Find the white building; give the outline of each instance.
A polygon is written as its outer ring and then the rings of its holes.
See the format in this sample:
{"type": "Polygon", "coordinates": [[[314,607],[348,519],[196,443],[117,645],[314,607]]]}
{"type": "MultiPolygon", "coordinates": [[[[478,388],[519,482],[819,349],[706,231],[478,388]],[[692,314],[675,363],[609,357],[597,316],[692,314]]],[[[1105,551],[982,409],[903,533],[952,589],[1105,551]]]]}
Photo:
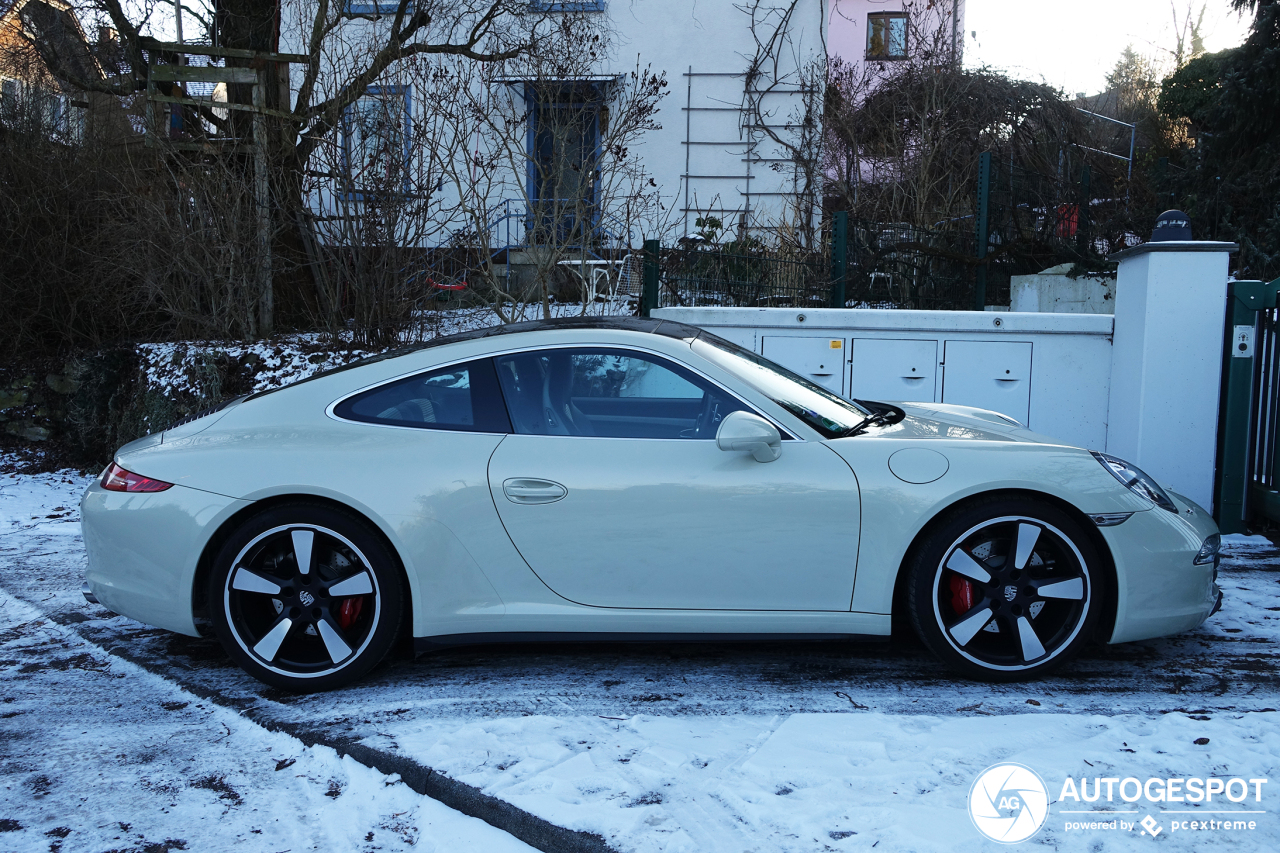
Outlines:
{"type": "MultiPolygon", "coordinates": [[[[818,215],[820,188],[795,165],[794,149],[815,136],[821,105],[808,81],[825,73],[828,0],[587,0],[576,2],[531,1],[528,8],[550,27],[561,14],[596,23],[607,36],[607,46],[596,58],[566,57],[562,92],[578,115],[570,139],[547,139],[537,127],[517,127],[522,116],[547,116],[564,105],[528,103],[539,97],[511,64],[498,71],[471,62],[466,76],[439,80],[447,59],[426,56],[395,63],[369,87],[367,96],[346,109],[328,147],[330,170],[342,176],[313,184],[312,197],[319,214],[335,217],[373,195],[360,182],[390,171],[411,178],[419,195],[434,193],[430,226],[396,225],[419,245],[441,245],[475,229],[457,205],[485,208],[493,248],[522,243],[529,209],[550,193],[565,195],[563,179],[553,191],[536,167],[550,159],[578,168],[585,152],[598,151],[616,122],[615,92],[625,89],[638,69],[665,76],[667,85],[652,127],[636,138],[629,155],[644,168],[643,187],[624,187],[578,178],[569,191],[584,195],[594,218],[629,246],[654,236],[667,242],[698,231],[699,216],[715,216],[727,233],[757,233],[818,215]],[[636,191],[647,192],[661,204],[638,217],[633,200],[636,191]],[[497,142],[498,123],[508,141],[497,142]]],[[[340,0],[352,16],[328,37],[316,91],[333,92],[386,32],[397,3],[380,0],[340,0]]],[[[279,51],[306,54],[316,0],[284,0],[279,51]]],[[[305,67],[292,68],[292,87],[295,98],[305,67]]]]}

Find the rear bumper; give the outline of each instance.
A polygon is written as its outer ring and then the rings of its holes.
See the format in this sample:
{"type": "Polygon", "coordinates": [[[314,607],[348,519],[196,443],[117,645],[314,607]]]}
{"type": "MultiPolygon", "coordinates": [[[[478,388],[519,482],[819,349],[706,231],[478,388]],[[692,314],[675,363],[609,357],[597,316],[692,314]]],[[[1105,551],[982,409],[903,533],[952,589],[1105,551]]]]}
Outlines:
{"type": "Polygon", "coordinates": [[[193,636],[199,636],[193,615],[193,583],[201,553],[214,531],[232,514],[250,503],[178,485],[159,493],[131,494],[108,491],[95,482],[85,493],[81,501],[82,528],[88,559],[84,595],[114,612],[157,627],[193,636]]]}
{"type": "Polygon", "coordinates": [[[1195,565],[1193,561],[1205,539],[1219,531],[1212,518],[1198,505],[1174,495],[1180,512],[1176,514],[1157,508],[1137,513],[1123,524],[1100,529],[1112,552],[1117,574],[1117,609],[1115,627],[1108,642],[1117,643],[1171,635],[1197,627],[1221,607],[1222,594],[1216,583],[1216,564],[1195,565]]]}

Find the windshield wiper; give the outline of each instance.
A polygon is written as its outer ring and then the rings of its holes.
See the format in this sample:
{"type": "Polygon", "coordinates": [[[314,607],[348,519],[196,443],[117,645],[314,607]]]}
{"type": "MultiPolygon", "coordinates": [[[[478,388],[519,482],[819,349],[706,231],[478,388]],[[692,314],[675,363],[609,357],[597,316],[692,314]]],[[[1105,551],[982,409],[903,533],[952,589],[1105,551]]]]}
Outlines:
{"type": "Polygon", "coordinates": [[[856,436],[872,425],[890,425],[898,423],[904,419],[906,415],[905,411],[889,404],[860,400],[853,400],[859,405],[873,412],[857,424],[841,433],[838,437],[842,438],[856,436]]]}
{"type": "Polygon", "coordinates": [[[875,424],[886,424],[890,421],[891,413],[887,412],[876,412],[864,419],[854,426],[849,428],[841,433],[838,437],[842,438],[855,436],[859,434],[868,427],[875,424]]]}

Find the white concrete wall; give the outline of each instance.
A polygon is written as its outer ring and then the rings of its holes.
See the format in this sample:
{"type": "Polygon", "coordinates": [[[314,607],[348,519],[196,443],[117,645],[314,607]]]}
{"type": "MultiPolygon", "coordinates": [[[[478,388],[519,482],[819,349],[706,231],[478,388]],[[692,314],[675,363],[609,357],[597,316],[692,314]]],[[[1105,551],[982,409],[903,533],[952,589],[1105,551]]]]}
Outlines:
{"type": "Polygon", "coordinates": [[[1112,353],[1113,320],[1105,315],[855,309],[711,308],[662,308],[654,316],[697,325],[773,359],[846,396],[890,401],[939,402],[976,406],[1005,412],[1031,429],[1070,444],[1103,451],[1107,444],[1107,412],[1112,353]],[[779,345],[785,338],[808,338],[816,344],[811,350],[795,344],[779,345]],[[839,366],[817,356],[835,354],[834,343],[839,340],[839,366]]]}
{"type": "Polygon", "coordinates": [[[1115,315],[1115,350],[1111,384],[1107,452],[1133,462],[1160,482],[1212,510],[1212,504],[1225,321],[1228,260],[1234,244],[1201,242],[1143,244],[1120,254],[1115,315]]]}
{"type": "Polygon", "coordinates": [[[1116,278],[1108,276],[1081,276],[1072,279],[1065,274],[1072,265],[1065,264],[1034,275],[1012,276],[1010,283],[1011,299],[1010,310],[1020,312],[1113,314],[1115,306],[1116,278]]]}
{"type": "Polygon", "coordinates": [[[663,308],[653,315],[703,327],[773,359],[846,396],[858,398],[860,387],[874,389],[866,399],[956,403],[1005,412],[1038,432],[1070,444],[1114,454],[1139,466],[1159,482],[1212,511],[1225,323],[1228,259],[1235,244],[1192,241],[1145,244],[1120,253],[1114,315],[1081,313],[907,311],[860,309],[663,308]]]}

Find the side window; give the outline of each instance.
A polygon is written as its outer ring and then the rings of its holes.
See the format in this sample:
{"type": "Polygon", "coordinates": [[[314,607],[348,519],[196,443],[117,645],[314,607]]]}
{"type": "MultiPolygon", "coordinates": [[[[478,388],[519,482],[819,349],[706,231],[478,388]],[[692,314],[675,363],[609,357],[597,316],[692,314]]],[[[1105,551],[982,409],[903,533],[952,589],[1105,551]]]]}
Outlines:
{"type": "Polygon", "coordinates": [[[337,417],[363,422],[436,429],[499,433],[511,432],[510,425],[491,359],[481,359],[417,375],[378,387],[344,401],[334,409],[337,417]]]}
{"type": "Polygon", "coordinates": [[[594,436],[620,438],[713,439],[722,417],[733,411],[746,408],[739,400],[682,367],[655,356],[611,348],[569,348],[522,352],[494,359],[515,432],[523,434],[594,436]]]}

